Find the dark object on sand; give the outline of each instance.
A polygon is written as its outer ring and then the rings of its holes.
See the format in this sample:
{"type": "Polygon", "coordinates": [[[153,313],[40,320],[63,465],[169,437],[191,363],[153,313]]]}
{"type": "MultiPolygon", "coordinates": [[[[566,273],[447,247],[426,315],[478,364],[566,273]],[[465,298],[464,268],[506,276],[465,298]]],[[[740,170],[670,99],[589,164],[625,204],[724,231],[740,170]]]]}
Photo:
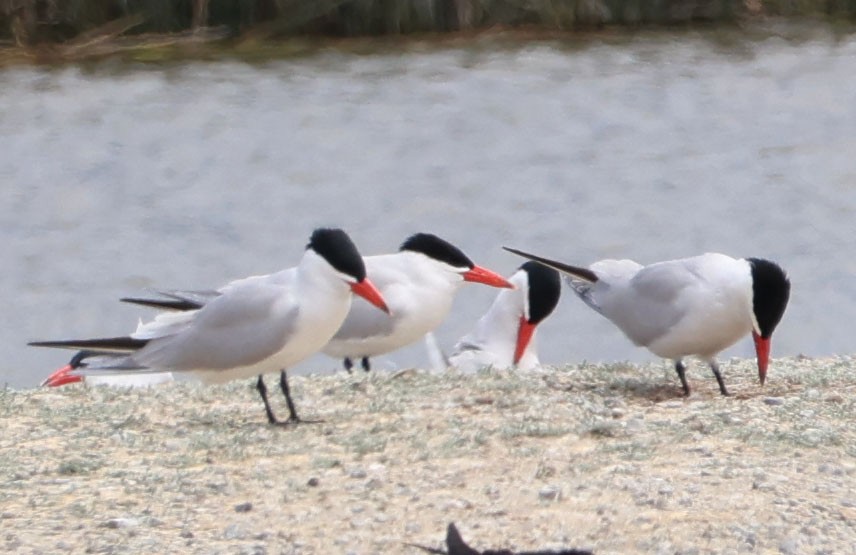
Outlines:
{"type": "Polygon", "coordinates": [[[445,555],[593,555],[591,551],[586,550],[570,549],[558,551],[549,550],[521,552],[516,553],[506,549],[478,551],[467,545],[463,540],[454,523],[449,523],[447,530],[447,536],[446,541],[448,552],[415,544],[407,544],[430,553],[445,555]]]}

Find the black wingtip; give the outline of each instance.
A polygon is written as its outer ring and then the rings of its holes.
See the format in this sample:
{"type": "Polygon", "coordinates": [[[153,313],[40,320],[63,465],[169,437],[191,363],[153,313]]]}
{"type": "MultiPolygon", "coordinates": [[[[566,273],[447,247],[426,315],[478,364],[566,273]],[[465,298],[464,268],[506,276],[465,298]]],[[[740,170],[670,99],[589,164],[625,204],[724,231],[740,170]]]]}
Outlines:
{"type": "Polygon", "coordinates": [[[598,281],[597,275],[589,269],[574,266],[539,256],[512,248],[503,246],[504,250],[540,263],[551,268],[579,279],[594,283],[598,281]]]}
{"type": "Polygon", "coordinates": [[[139,298],[124,297],[119,300],[122,302],[139,305],[157,309],[183,311],[195,310],[201,308],[202,304],[186,300],[177,299],[173,300],[166,300],[139,298]]]}
{"type": "Polygon", "coordinates": [[[29,346],[83,350],[87,350],[96,352],[121,353],[125,353],[137,351],[148,343],[148,339],[137,339],[129,337],[116,337],[112,338],[107,338],[84,340],[37,341],[27,343],[29,346]]]}
{"type": "Polygon", "coordinates": [[[80,348],[70,344],[73,342],[65,341],[33,341],[26,344],[29,346],[42,347],[55,348],[78,349],[80,348]]]}

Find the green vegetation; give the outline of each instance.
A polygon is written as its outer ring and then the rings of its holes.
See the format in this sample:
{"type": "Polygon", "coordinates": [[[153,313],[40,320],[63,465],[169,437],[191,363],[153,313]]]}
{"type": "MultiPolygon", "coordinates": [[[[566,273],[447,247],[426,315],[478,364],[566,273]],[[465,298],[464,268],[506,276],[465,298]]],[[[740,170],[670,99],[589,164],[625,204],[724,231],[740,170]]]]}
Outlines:
{"type": "Polygon", "coordinates": [[[0,45],[30,47],[47,44],[60,44],[79,48],[119,37],[169,36],[176,41],[219,40],[238,37],[251,40],[300,36],[317,37],[375,36],[509,28],[522,28],[540,31],[560,31],[606,25],[674,24],[695,21],[732,21],[756,15],[856,17],[856,0],[0,0],[0,45]]]}

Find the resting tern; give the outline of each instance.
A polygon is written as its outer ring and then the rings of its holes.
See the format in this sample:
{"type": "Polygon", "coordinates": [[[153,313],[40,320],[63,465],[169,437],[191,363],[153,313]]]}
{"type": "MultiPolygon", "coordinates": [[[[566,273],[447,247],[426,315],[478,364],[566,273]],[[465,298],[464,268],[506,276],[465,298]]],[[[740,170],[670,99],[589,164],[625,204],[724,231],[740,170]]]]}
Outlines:
{"type": "Polygon", "coordinates": [[[484,367],[508,368],[514,365],[523,371],[539,367],[536,343],[536,327],[553,312],[559,301],[561,286],[558,272],[540,263],[529,261],[524,264],[508,279],[517,289],[500,291],[491,306],[478,322],[472,332],[465,336],[457,343],[449,360],[450,365],[465,371],[472,371],[484,367]]]}
{"type": "Polygon", "coordinates": [[[73,356],[69,363],[48,376],[40,385],[44,387],[56,387],[73,383],[84,382],[89,385],[104,385],[118,387],[144,387],[173,381],[173,376],[170,372],[150,373],[137,373],[99,376],[95,375],[87,377],[75,373],[78,369],[86,367],[93,363],[97,364],[112,363],[115,357],[125,356],[121,353],[107,354],[96,351],[81,350],[73,356]]]}
{"type": "Polygon", "coordinates": [[[218,383],[258,375],[257,384],[270,423],[279,424],[270,406],[262,374],[280,370],[280,385],[287,402],[290,416],[287,422],[299,422],[288,388],[286,369],[322,348],[341,325],[350,307],[353,292],[387,313],[388,309],[381,294],[367,277],[363,259],[347,234],[343,230],[321,228],[313,233],[298,266],[268,275],[254,276],[234,281],[215,291],[164,292],[168,300],[148,299],[124,299],[132,302],[171,310],[159,313],[151,322],[140,325],[130,336],[104,339],[35,342],[30,345],[101,351],[106,355],[77,370],[82,375],[167,372],[192,374],[205,383],[218,383]]]}
{"type": "Polygon", "coordinates": [[[508,251],[552,267],[568,276],[570,285],[584,302],[610,320],[635,344],[647,348],[656,355],[673,360],[685,394],[689,395],[690,389],[685,376],[684,357],[694,355],[709,363],[723,395],[728,393],[715,359],[717,354],[751,332],[755,345],[760,383],[764,384],[768,365],[771,336],[781,319],[788,303],[791,284],[783,269],[773,261],[757,258],[736,259],[722,254],[713,253],[643,266],[631,260],[602,260],[591,265],[587,270],[506,247],[508,251]]]}
{"type": "Polygon", "coordinates": [[[354,358],[362,358],[362,367],[369,371],[369,357],[393,351],[418,340],[441,324],[450,311],[456,293],[464,282],[477,282],[496,287],[514,288],[505,278],[491,271],[476,265],[458,248],[434,235],[426,233],[418,233],[405,240],[398,253],[364,257],[367,273],[386,299],[391,311],[391,317],[372,311],[364,303],[354,304],[341,327],[322,351],[327,355],[344,359],[344,366],[349,372],[354,358]]]}

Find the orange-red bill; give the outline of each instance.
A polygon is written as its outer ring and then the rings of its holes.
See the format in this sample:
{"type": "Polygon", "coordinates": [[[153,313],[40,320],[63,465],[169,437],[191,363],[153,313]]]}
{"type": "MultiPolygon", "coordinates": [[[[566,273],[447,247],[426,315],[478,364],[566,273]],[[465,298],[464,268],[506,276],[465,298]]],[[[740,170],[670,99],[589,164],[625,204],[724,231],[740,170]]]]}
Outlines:
{"type": "Polygon", "coordinates": [[[758,367],[759,377],[761,385],[765,383],[770,351],[770,338],[764,338],[762,337],[754,331],[752,333],[755,345],[758,367]]]}
{"type": "Polygon", "coordinates": [[[40,385],[44,387],[56,387],[72,383],[80,382],[83,380],[82,376],[73,375],[71,374],[75,369],[69,364],[59,369],[46,378],[40,385]]]}
{"type": "Polygon", "coordinates": [[[514,364],[518,364],[530,342],[536,328],[536,324],[529,323],[525,317],[521,316],[519,325],[514,357],[514,364]]]}
{"type": "Polygon", "coordinates": [[[351,284],[351,290],[356,294],[362,297],[380,309],[387,313],[390,312],[388,307],[380,292],[368,278],[366,278],[359,282],[351,284]]]}
{"type": "Polygon", "coordinates": [[[509,282],[502,276],[492,271],[479,266],[475,266],[463,274],[464,279],[465,281],[481,283],[495,287],[515,289],[514,285],[509,282]]]}

